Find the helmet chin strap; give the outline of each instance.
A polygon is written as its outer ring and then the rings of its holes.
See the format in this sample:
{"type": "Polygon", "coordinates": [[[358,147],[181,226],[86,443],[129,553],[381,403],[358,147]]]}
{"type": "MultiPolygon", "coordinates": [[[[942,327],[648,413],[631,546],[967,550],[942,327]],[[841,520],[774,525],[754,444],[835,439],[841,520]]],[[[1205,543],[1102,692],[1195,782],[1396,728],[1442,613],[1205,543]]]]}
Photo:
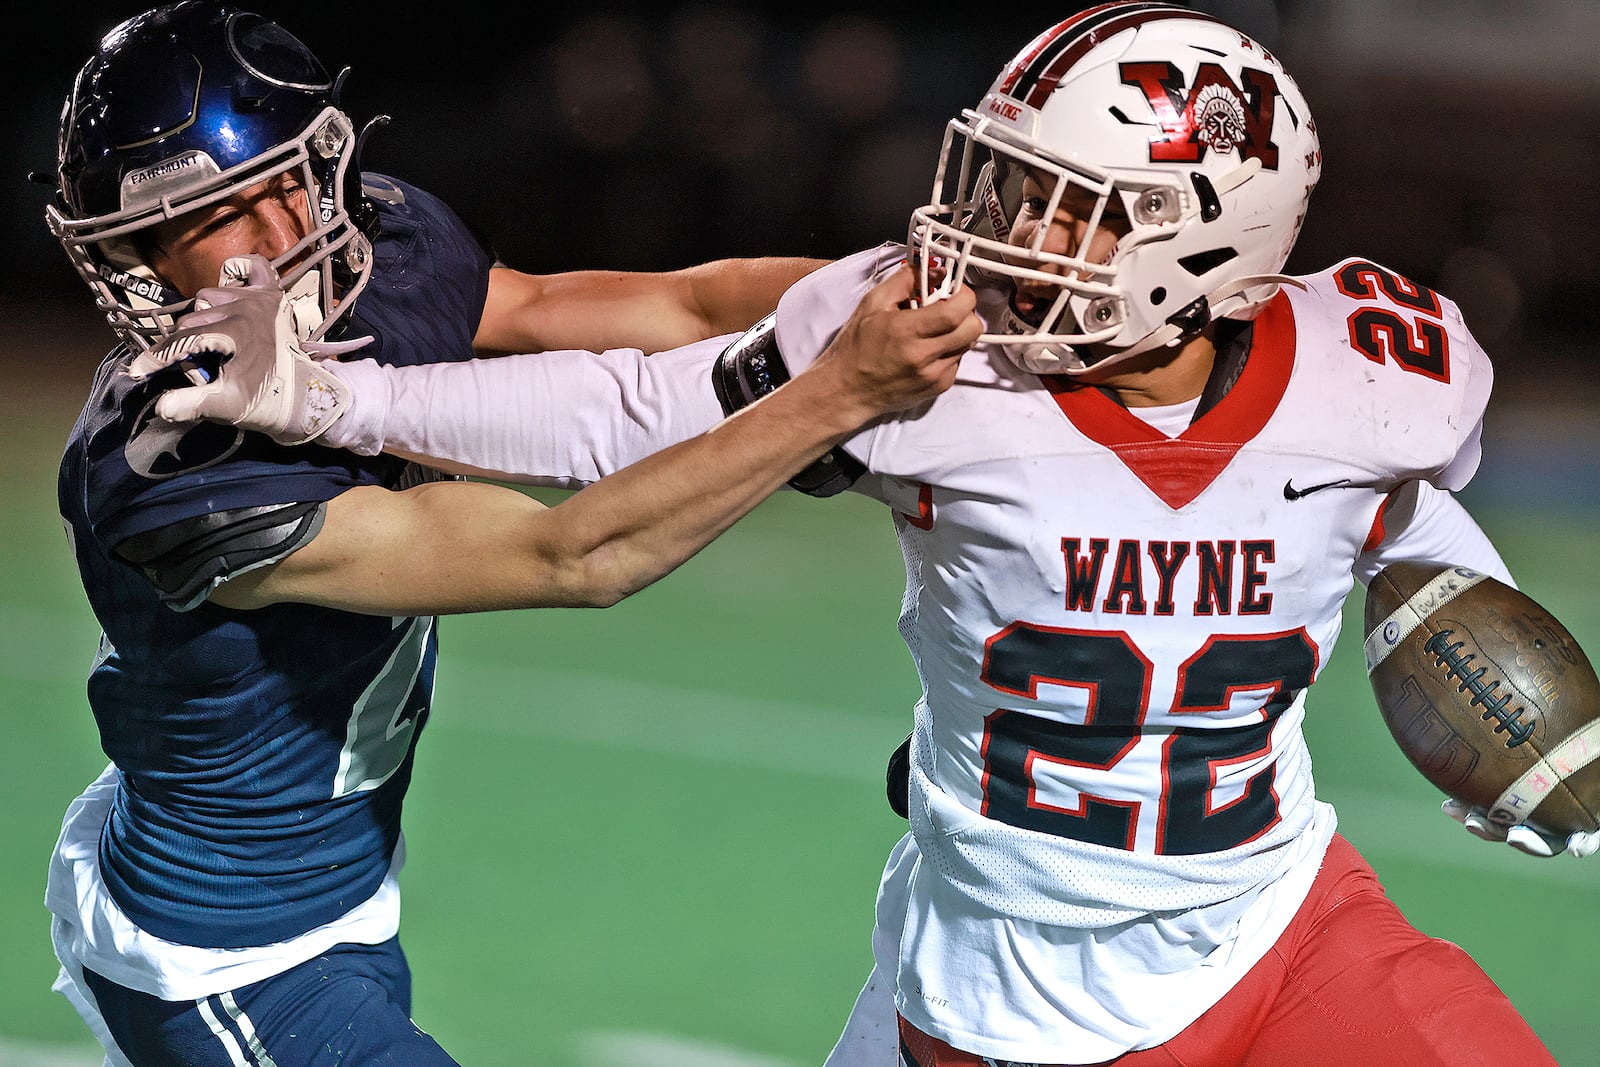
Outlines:
{"type": "Polygon", "coordinates": [[[1195,301],[1137,342],[1091,363],[1086,363],[1073,346],[1043,342],[1027,346],[1017,354],[1017,362],[1035,374],[1064,374],[1076,377],[1099,372],[1150,351],[1182,344],[1196,336],[1216,318],[1253,318],[1272,299],[1283,284],[1306,288],[1300,280],[1281,274],[1246,275],[1227,281],[1195,301]],[[1270,290],[1258,296],[1244,297],[1249,290],[1268,285],[1270,290]]]}

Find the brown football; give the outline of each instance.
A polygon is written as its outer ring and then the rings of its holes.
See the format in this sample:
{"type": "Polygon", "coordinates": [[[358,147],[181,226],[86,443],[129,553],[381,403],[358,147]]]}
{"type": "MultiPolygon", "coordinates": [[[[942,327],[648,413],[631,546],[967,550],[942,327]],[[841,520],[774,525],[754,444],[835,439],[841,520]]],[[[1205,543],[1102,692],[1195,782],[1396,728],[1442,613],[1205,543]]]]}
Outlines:
{"type": "Polygon", "coordinates": [[[1505,824],[1523,822],[1557,835],[1600,829],[1600,683],[1588,657],[1560,622],[1524,592],[1473,570],[1444,564],[1405,562],[1383,568],[1368,586],[1364,616],[1366,666],[1381,714],[1402,751],[1425,778],[1449,796],[1487,811],[1491,820],[1505,824]]]}

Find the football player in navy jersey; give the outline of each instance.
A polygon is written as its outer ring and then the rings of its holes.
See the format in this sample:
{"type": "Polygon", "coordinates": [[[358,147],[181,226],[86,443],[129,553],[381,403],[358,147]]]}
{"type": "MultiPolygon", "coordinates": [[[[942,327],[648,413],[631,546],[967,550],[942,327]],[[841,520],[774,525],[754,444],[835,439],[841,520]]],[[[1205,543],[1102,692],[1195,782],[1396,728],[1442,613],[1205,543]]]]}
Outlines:
{"type": "Polygon", "coordinates": [[[338,84],[299,40],[266,18],[205,0],[155,8],[114,28],[78,75],[63,115],[52,226],[121,341],[101,364],[60,466],[58,500],[86,592],[104,632],[87,691],[110,765],[68,809],[46,889],[63,992],[103,1043],[111,1064],[145,1066],[454,1063],[410,1018],[409,970],[397,939],[402,805],[432,695],[438,613],[615,602],[674,568],[864,421],[932,397],[953,379],[955,354],[978,334],[970,300],[912,309],[909,271],[870,294],[830,355],[762,404],[554,509],[507,488],[449,478],[392,456],[363,457],[314,444],[291,448],[226,426],[169,422],[154,405],[172,383],[207,380],[222,357],[286,369],[258,399],[307,405],[305,437],[342,409],[334,378],[296,367],[356,349],[388,366],[559,346],[660,348],[748,327],[813,260],[732,261],[667,274],[528,277],[498,265],[443,202],[399,180],[357,171],[358,131],[338,105],[338,84]],[[182,348],[183,366],[142,378],[127,370],[136,357],[182,348]]]}

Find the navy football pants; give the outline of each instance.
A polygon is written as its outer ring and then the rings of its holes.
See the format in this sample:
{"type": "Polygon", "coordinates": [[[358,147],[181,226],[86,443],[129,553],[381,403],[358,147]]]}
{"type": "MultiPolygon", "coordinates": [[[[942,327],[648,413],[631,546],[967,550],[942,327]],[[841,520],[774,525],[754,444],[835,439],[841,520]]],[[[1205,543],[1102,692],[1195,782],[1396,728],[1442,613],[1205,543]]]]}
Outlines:
{"type": "Polygon", "coordinates": [[[188,1001],[167,1001],[117,985],[87,969],[83,975],[111,1032],[126,1057],[137,1067],[416,1067],[460,1067],[454,1059],[410,1020],[411,975],[397,938],[376,946],[343,944],[278,976],[225,993],[188,1001]]]}

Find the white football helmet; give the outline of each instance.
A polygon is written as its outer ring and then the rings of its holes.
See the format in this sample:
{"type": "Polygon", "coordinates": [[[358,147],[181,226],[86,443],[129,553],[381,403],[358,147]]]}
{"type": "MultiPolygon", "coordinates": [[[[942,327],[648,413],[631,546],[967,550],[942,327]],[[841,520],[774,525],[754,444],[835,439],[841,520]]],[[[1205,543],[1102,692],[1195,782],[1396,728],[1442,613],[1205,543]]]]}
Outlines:
{"type": "Polygon", "coordinates": [[[1031,372],[1081,374],[1193,337],[1215,318],[1252,319],[1275,294],[1322,165],[1315,125],[1300,90],[1271,53],[1246,35],[1209,15],[1167,3],[1121,2],[1094,6],[1043,32],[1011,60],[977,108],[964,110],[947,128],[931,202],[912,213],[908,242],[924,301],[941,298],[962,282],[1013,287],[1018,280],[1055,286],[1055,297],[1024,318],[1012,303],[1001,332],[982,336],[1031,372]],[[1024,169],[1054,185],[1042,218],[1051,219],[1069,190],[1095,204],[1082,237],[1067,254],[1043,248],[1049,226],[1036,226],[1027,242],[1008,241],[1021,207],[1024,169]],[[1108,257],[1084,257],[1113,197],[1129,228],[1108,257]]]}

